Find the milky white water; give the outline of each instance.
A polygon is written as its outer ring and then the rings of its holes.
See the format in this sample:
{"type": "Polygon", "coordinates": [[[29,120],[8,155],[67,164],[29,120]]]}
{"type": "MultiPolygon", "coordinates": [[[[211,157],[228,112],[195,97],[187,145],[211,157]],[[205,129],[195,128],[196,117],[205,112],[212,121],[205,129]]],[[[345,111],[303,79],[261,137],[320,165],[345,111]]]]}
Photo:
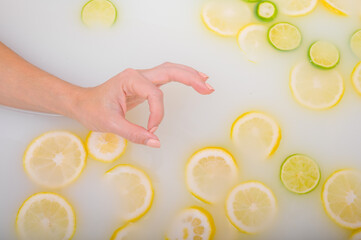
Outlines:
{"type": "MultiPolygon", "coordinates": [[[[360,17],[339,17],[327,12],[321,4],[312,15],[298,18],[278,17],[275,21],[288,21],[298,26],[303,34],[303,42],[298,50],[286,53],[274,51],[262,63],[256,64],[247,61],[240,50],[235,39],[219,37],[206,29],[200,19],[201,0],[136,0],[128,1],[114,0],[120,17],[112,28],[105,30],[94,30],[84,27],[80,19],[80,10],[87,0],[65,0],[59,1],[37,0],[0,0],[0,40],[35,65],[67,81],[84,86],[95,86],[128,67],[137,68],[148,68],[167,61],[187,64],[210,75],[209,81],[216,90],[211,96],[202,96],[187,87],[174,84],[164,87],[166,115],[157,133],[163,146],[158,150],[129,143],[125,156],[110,165],[89,159],[84,172],[78,181],[63,189],[55,191],[69,200],[75,209],[77,217],[77,228],[74,238],[92,240],[109,239],[115,229],[122,225],[117,198],[104,183],[103,174],[116,164],[127,163],[135,165],[145,170],[152,180],[155,190],[154,204],[149,213],[133,225],[136,233],[134,239],[162,239],[173,216],[184,207],[195,205],[203,207],[211,212],[216,222],[216,239],[279,239],[322,239],[335,240],[348,238],[352,231],[341,229],[327,217],[322,207],[320,196],[321,186],[311,193],[301,196],[290,193],[282,185],[279,179],[279,168],[285,158],[292,153],[303,153],[312,157],[319,163],[322,173],[321,185],[333,171],[347,167],[361,169],[361,98],[351,86],[350,73],[358,60],[351,52],[348,41],[352,33],[361,27],[360,17]],[[226,148],[235,156],[240,167],[239,183],[246,180],[259,180],[265,182],[274,192],[278,200],[278,216],[272,228],[264,233],[252,236],[240,233],[226,220],[223,204],[212,206],[204,204],[193,198],[186,188],[184,178],[185,162],[193,152],[205,146],[218,146],[226,148]],[[303,108],[292,98],[288,84],[289,71],[294,64],[306,58],[306,49],[314,40],[330,40],[341,50],[341,62],[337,68],[344,75],[346,88],[344,98],[336,107],[326,111],[314,111],[303,108]],[[282,130],[282,141],[276,153],[267,161],[254,161],[242,158],[230,141],[229,135],[232,122],[239,115],[248,110],[263,110],[278,120],[282,130]]],[[[14,223],[18,209],[24,200],[33,193],[52,190],[37,186],[27,177],[22,166],[22,155],[27,145],[33,138],[46,131],[60,129],[73,131],[84,139],[88,131],[75,121],[61,117],[34,115],[0,108],[0,239],[10,240],[16,238],[14,223]]],[[[129,113],[129,119],[145,126],[148,110],[145,104],[129,113]]]]}

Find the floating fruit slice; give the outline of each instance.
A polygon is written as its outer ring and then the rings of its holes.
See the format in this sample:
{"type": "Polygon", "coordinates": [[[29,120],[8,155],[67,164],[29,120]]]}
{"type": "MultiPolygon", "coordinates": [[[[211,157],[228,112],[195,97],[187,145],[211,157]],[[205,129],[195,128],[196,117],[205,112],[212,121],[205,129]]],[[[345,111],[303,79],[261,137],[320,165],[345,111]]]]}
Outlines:
{"type": "Polygon", "coordinates": [[[260,112],[252,111],[243,114],[235,120],[232,126],[231,133],[231,138],[240,150],[245,151],[249,150],[258,152],[263,154],[260,155],[271,156],[277,149],[281,139],[281,131],[277,123],[269,116],[265,114],[260,112]]]}
{"type": "Polygon", "coordinates": [[[280,0],[279,3],[280,11],[286,15],[291,16],[302,16],[306,15],[310,13],[316,8],[318,0],[280,0]]]}
{"type": "Polygon", "coordinates": [[[353,52],[357,57],[361,58],[361,30],[357,30],[352,36],[350,41],[350,45],[353,52]]]}
{"type": "Polygon", "coordinates": [[[253,181],[241,183],[231,191],[226,201],[226,213],[229,220],[239,231],[251,234],[259,233],[267,228],[275,218],[276,212],[277,212],[276,199],[272,191],[261,182],[253,181]]]}
{"type": "Polygon", "coordinates": [[[195,197],[207,203],[213,203],[221,199],[226,193],[229,187],[231,187],[238,175],[238,168],[233,156],[223,149],[219,148],[210,147],[199,150],[191,156],[186,166],[186,183],[189,190],[195,197]]]}
{"type": "Polygon", "coordinates": [[[173,221],[169,231],[166,238],[168,240],[177,240],[181,239],[186,240],[209,240],[213,239],[213,236],[215,232],[215,227],[212,216],[205,210],[199,207],[191,207],[185,209],[181,212],[178,215],[173,221]]]}
{"type": "Polygon", "coordinates": [[[53,193],[38,193],[29,197],[20,208],[16,220],[16,226],[20,239],[29,240],[51,239],[52,240],[66,240],[71,239],[75,231],[75,214],[71,205],[61,196],[53,193]]]}
{"type": "Polygon", "coordinates": [[[99,161],[108,162],[112,162],[120,157],[124,153],[126,146],[126,140],[119,136],[111,133],[107,133],[95,132],[91,131],[88,135],[86,142],[86,147],[89,154],[92,158],[99,161]]]}
{"type": "Polygon", "coordinates": [[[112,26],[115,22],[117,17],[117,12],[116,8],[111,1],[107,0],[91,0],[84,5],[81,13],[82,21],[88,26],[94,27],[95,26],[101,26],[108,27],[112,26]]]}
{"type": "Polygon", "coordinates": [[[323,187],[322,196],[322,200],[324,208],[329,217],[341,226],[350,229],[356,229],[361,228],[361,172],[356,170],[350,169],[346,169],[337,171],[330,176],[326,181],[323,187]]]}
{"type": "Polygon", "coordinates": [[[344,0],[321,0],[321,1],[326,8],[330,10],[330,11],[339,15],[347,16],[348,15],[348,11],[346,10],[348,5],[346,5],[346,1],[344,0]]]}
{"type": "Polygon", "coordinates": [[[152,205],[154,191],[150,180],[146,173],[139,169],[133,166],[125,164],[120,164],[106,172],[106,176],[108,180],[115,184],[118,193],[120,193],[121,201],[122,203],[123,219],[127,221],[136,221],[148,212],[152,205]]]}
{"type": "Polygon", "coordinates": [[[237,0],[217,1],[213,0],[208,2],[207,2],[203,9],[201,14],[203,21],[208,28],[214,32],[223,36],[236,36],[241,28],[249,22],[251,17],[251,12],[249,8],[246,3],[237,0]]]}
{"type": "Polygon", "coordinates": [[[298,28],[295,26],[289,23],[276,23],[269,29],[268,34],[268,39],[272,46],[273,46],[277,49],[283,51],[289,51],[297,48],[300,46],[302,38],[301,34],[298,28]]]}
{"type": "Polygon", "coordinates": [[[128,235],[132,227],[130,224],[132,223],[128,223],[124,225],[116,230],[113,234],[110,240],[123,240],[130,239],[128,235]]]}
{"type": "Polygon", "coordinates": [[[322,110],[331,108],[338,104],[342,98],[344,91],[344,82],[342,77],[340,73],[334,69],[326,71],[321,69],[317,69],[306,62],[302,62],[296,65],[292,70],[290,76],[290,88],[293,95],[297,102],[306,107],[311,109],[318,110],[322,110]]]}
{"type": "Polygon", "coordinates": [[[262,1],[258,3],[256,7],[256,15],[260,20],[268,22],[268,21],[272,21],[277,15],[278,10],[277,9],[276,5],[272,2],[268,1],[262,1]]]}
{"type": "Polygon", "coordinates": [[[86,162],[86,152],[82,142],[79,137],[69,132],[63,131],[51,131],[43,134],[32,141],[27,148],[24,155],[24,169],[33,180],[37,183],[44,186],[53,188],[64,187],[77,179],[84,169],[86,162]]]}
{"type": "Polygon", "coordinates": [[[361,240],[361,229],[355,232],[351,235],[350,240],[361,240]]]}
{"type": "Polygon", "coordinates": [[[312,159],[304,155],[300,154],[295,154],[288,157],[283,163],[281,167],[281,180],[284,186],[290,191],[295,193],[302,194],[308,193],[315,189],[319,183],[321,177],[321,173],[319,168],[316,162],[312,159]]]}
{"type": "Polygon", "coordinates": [[[335,67],[339,62],[340,58],[340,54],[339,51],[335,45],[329,42],[325,41],[317,41],[310,46],[308,54],[311,63],[318,67],[326,69],[331,69],[335,67]]]}
{"type": "Polygon", "coordinates": [[[351,76],[352,82],[354,87],[358,94],[359,93],[361,96],[361,62],[359,62],[355,67],[353,71],[351,76]]]}

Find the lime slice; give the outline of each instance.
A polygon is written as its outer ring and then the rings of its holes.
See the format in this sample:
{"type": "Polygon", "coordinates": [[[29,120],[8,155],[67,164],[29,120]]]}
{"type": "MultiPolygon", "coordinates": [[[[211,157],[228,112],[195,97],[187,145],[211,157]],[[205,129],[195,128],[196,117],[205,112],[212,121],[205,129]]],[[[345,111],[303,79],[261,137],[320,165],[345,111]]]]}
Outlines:
{"type": "Polygon", "coordinates": [[[261,1],[263,2],[259,2],[256,7],[256,15],[260,20],[268,22],[268,21],[272,21],[276,16],[278,11],[276,6],[273,2],[267,1],[261,1]]]}
{"type": "Polygon", "coordinates": [[[357,31],[352,35],[350,42],[350,45],[353,52],[357,57],[361,58],[361,29],[357,31]]]}
{"type": "Polygon", "coordinates": [[[117,12],[116,8],[113,4],[113,3],[107,0],[91,0],[83,6],[81,14],[82,20],[86,25],[91,27],[100,26],[108,27],[112,26],[115,22],[117,17],[117,12]]]}
{"type": "Polygon", "coordinates": [[[289,23],[276,23],[269,29],[268,34],[268,39],[272,46],[279,50],[284,51],[289,51],[295,49],[300,46],[302,38],[302,36],[298,28],[295,26],[289,23]]]}
{"type": "Polygon", "coordinates": [[[339,62],[340,58],[340,55],[339,51],[335,45],[329,42],[325,41],[317,41],[310,46],[308,54],[309,56],[310,62],[314,65],[321,68],[327,69],[331,69],[335,67],[339,62]]]}
{"type": "Polygon", "coordinates": [[[288,157],[283,163],[281,167],[281,171],[280,176],[283,184],[289,191],[300,194],[304,194],[310,192],[316,188],[320,181],[321,175],[320,170],[316,162],[312,159],[304,155],[299,154],[295,154],[288,157]]]}

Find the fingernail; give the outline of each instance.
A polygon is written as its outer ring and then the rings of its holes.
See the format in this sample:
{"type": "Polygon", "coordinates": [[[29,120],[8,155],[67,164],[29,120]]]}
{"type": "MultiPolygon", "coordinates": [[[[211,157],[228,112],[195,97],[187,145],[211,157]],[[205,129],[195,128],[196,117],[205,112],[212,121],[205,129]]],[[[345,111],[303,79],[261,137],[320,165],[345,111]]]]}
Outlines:
{"type": "Polygon", "coordinates": [[[209,78],[208,75],[204,74],[206,73],[199,72],[199,75],[204,78],[209,78]]]}
{"type": "Polygon", "coordinates": [[[159,127],[153,127],[153,128],[148,131],[153,134],[158,128],[159,127]]]}
{"type": "Polygon", "coordinates": [[[153,139],[149,139],[146,143],[147,146],[155,148],[160,148],[160,141],[153,139]]]}
{"type": "Polygon", "coordinates": [[[214,88],[210,85],[207,83],[205,83],[205,84],[209,90],[214,91],[214,88]]]}

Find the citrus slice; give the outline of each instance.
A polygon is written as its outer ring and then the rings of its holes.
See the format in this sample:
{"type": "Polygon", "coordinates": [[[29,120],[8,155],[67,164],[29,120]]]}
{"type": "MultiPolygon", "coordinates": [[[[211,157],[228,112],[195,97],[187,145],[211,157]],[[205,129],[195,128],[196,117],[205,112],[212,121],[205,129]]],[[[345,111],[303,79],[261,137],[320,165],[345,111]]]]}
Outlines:
{"type": "Polygon", "coordinates": [[[86,147],[89,155],[94,159],[99,161],[108,162],[112,162],[120,157],[124,153],[126,146],[126,140],[118,135],[110,133],[106,133],[96,132],[91,131],[88,135],[86,142],[86,147]]]}
{"type": "Polygon", "coordinates": [[[272,2],[268,1],[262,1],[258,3],[256,7],[256,15],[260,20],[268,22],[268,21],[272,21],[277,15],[278,10],[277,9],[276,5],[272,2]]]}
{"type": "Polygon", "coordinates": [[[128,235],[132,227],[130,224],[131,223],[126,223],[126,224],[116,230],[113,234],[110,240],[123,240],[130,239],[128,235]]]}
{"type": "Polygon", "coordinates": [[[335,67],[339,62],[340,58],[340,54],[339,51],[335,45],[329,42],[325,41],[317,41],[310,46],[308,54],[311,63],[318,67],[326,69],[331,69],[335,67]]]}
{"type": "Polygon", "coordinates": [[[348,6],[347,4],[346,6],[346,1],[344,0],[321,0],[322,4],[329,10],[334,13],[338,14],[339,15],[346,16],[348,15],[348,11],[346,10],[348,6]]]}
{"type": "Polygon", "coordinates": [[[277,23],[272,26],[271,27],[268,32],[268,39],[272,46],[279,50],[284,51],[289,51],[297,48],[300,46],[302,38],[301,34],[298,28],[295,26],[289,23],[277,23]]]}
{"type": "Polygon", "coordinates": [[[316,8],[318,0],[280,0],[279,4],[280,10],[280,11],[286,15],[291,16],[302,16],[306,15],[310,13],[316,8]]]}
{"type": "Polygon", "coordinates": [[[248,60],[255,63],[257,62],[264,57],[267,51],[268,43],[267,45],[266,34],[266,27],[260,24],[249,24],[240,31],[238,37],[238,42],[241,49],[245,54],[248,60]]]}
{"type": "Polygon", "coordinates": [[[114,183],[121,198],[123,219],[126,221],[136,221],[148,212],[151,207],[153,201],[154,191],[150,180],[146,173],[139,169],[133,166],[125,164],[120,164],[111,169],[106,172],[107,179],[114,183]]]}
{"type": "Polygon", "coordinates": [[[252,234],[261,232],[266,229],[275,218],[277,210],[276,199],[272,191],[266,186],[263,183],[254,181],[238,184],[230,193],[226,201],[226,213],[229,220],[239,231],[252,234]]]}
{"type": "Polygon", "coordinates": [[[202,10],[202,14],[201,14],[203,21],[208,28],[212,31],[223,36],[236,36],[241,28],[249,22],[251,17],[251,12],[249,8],[246,3],[236,0],[217,1],[213,0],[206,3],[202,10]]]}
{"type": "Polygon", "coordinates": [[[83,23],[87,25],[92,27],[97,26],[101,26],[108,27],[114,24],[116,20],[117,16],[117,12],[116,8],[111,1],[107,0],[91,0],[84,5],[82,9],[81,15],[83,23]]]}
{"type": "Polygon", "coordinates": [[[273,154],[277,149],[281,139],[281,132],[280,128],[274,119],[269,116],[265,114],[260,112],[252,111],[243,114],[235,120],[232,126],[231,131],[231,138],[237,146],[243,151],[247,151],[249,150],[258,152],[267,157],[273,154]]]}
{"type": "Polygon", "coordinates": [[[361,229],[355,232],[351,235],[350,240],[361,240],[361,229]]]}
{"type": "Polygon", "coordinates": [[[329,217],[333,220],[338,224],[343,227],[351,229],[356,229],[361,228],[361,172],[356,170],[350,169],[346,169],[337,171],[330,176],[326,181],[323,187],[322,194],[322,200],[324,208],[329,217]]]}
{"type": "Polygon", "coordinates": [[[288,190],[295,193],[302,194],[308,193],[315,189],[319,183],[321,177],[321,173],[319,168],[316,162],[312,159],[304,155],[300,154],[295,154],[288,157],[283,163],[281,167],[281,172],[280,176],[283,184],[288,190]]]}
{"type": "Polygon", "coordinates": [[[361,30],[357,30],[352,36],[350,41],[350,45],[353,52],[357,57],[361,58],[361,30]]]}
{"type": "Polygon", "coordinates": [[[208,240],[212,239],[215,232],[215,227],[212,216],[205,210],[199,207],[191,207],[185,209],[179,213],[177,217],[173,220],[172,224],[166,238],[168,240],[177,240],[181,239],[186,240],[208,240]]]}
{"type": "Polygon", "coordinates": [[[354,68],[354,69],[351,76],[352,81],[353,85],[357,92],[358,93],[361,95],[361,62],[359,62],[354,68]]]}
{"type": "Polygon", "coordinates": [[[84,169],[86,162],[86,152],[82,142],[79,137],[69,132],[63,131],[51,131],[43,134],[32,141],[27,148],[24,154],[24,160],[23,162],[25,170],[31,178],[37,183],[44,186],[53,188],[64,187],[77,179],[84,169]]]}
{"type": "Polygon", "coordinates": [[[308,108],[317,110],[321,110],[328,109],[333,107],[339,103],[344,93],[344,82],[342,77],[340,73],[334,69],[326,71],[321,69],[317,69],[306,62],[302,62],[296,65],[292,70],[290,76],[290,88],[293,95],[296,100],[302,105],[308,108]]]}
{"type": "Polygon", "coordinates": [[[226,194],[227,190],[234,182],[238,175],[238,168],[233,156],[222,148],[209,147],[200,150],[193,154],[186,165],[186,183],[189,190],[195,197],[207,203],[213,203],[217,201],[226,194]]]}
{"type": "Polygon", "coordinates": [[[33,240],[45,239],[60,240],[66,240],[71,239],[75,231],[75,214],[73,208],[64,198],[57,194],[51,193],[38,193],[31,196],[23,203],[18,212],[16,220],[16,226],[20,239],[33,240]]]}

